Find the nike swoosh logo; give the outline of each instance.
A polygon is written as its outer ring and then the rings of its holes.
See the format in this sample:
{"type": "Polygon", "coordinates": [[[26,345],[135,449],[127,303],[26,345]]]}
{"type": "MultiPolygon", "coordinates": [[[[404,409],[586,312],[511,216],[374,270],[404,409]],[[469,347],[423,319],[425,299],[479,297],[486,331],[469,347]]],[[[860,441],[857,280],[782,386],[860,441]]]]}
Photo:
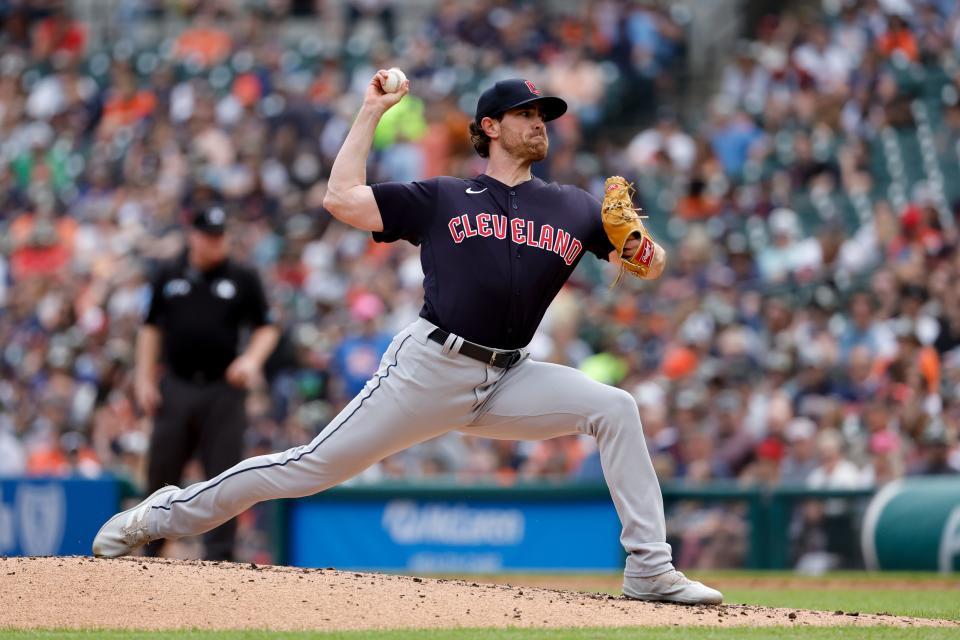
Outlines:
{"type": "Polygon", "coordinates": [[[465,193],[469,194],[473,194],[473,195],[482,193],[488,189],[484,188],[478,191],[475,191],[470,188],[465,189],[465,193]]]}

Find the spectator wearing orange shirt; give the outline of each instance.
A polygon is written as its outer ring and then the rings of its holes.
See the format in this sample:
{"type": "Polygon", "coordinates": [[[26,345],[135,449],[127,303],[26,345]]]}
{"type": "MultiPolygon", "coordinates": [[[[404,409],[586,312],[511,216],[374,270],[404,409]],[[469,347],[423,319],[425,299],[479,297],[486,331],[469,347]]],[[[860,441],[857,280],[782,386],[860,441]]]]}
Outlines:
{"type": "Polygon", "coordinates": [[[940,357],[936,350],[920,338],[925,331],[924,324],[905,315],[892,321],[898,342],[898,350],[895,357],[877,362],[878,371],[882,372],[886,383],[881,389],[881,393],[901,404],[922,402],[927,410],[939,411],[939,390],[942,377],[940,357]]]}
{"type": "Polygon", "coordinates": [[[919,50],[916,40],[907,23],[901,16],[891,15],[888,19],[888,31],[878,38],[878,51],[887,58],[895,53],[899,53],[906,57],[910,62],[916,62],[919,58],[919,50]]]}
{"type": "Polygon", "coordinates": [[[35,275],[53,274],[59,272],[67,266],[72,256],[77,224],[75,220],[69,217],[56,217],[53,208],[53,194],[39,194],[34,199],[35,211],[20,215],[10,224],[8,238],[12,245],[10,260],[11,270],[15,280],[35,275]]]}
{"type": "Polygon", "coordinates": [[[156,98],[152,91],[145,89],[137,90],[134,74],[128,69],[124,68],[118,70],[114,75],[114,88],[105,104],[100,125],[101,132],[107,135],[111,135],[118,129],[132,125],[152,114],[156,106],[156,98]]]}
{"type": "Polygon", "coordinates": [[[706,190],[706,183],[702,177],[697,176],[690,180],[686,194],[678,200],[675,213],[684,219],[693,221],[706,219],[720,212],[720,202],[706,190]]]}
{"type": "Polygon", "coordinates": [[[34,450],[29,456],[27,462],[27,474],[32,476],[57,477],[66,477],[76,475],[88,478],[94,478],[100,475],[102,468],[94,452],[88,445],[84,436],[76,431],[68,431],[57,437],[52,437],[44,444],[34,450]]]}
{"type": "Polygon", "coordinates": [[[182,32],[175,42],[174,51],[175,55],[178,59],[191,61],[204,68],[208,68],[222,61],[230,54],[233,45],[232,40],[228,32],[216,26],[212,18],[206,14],[200,14],[194,21],[195,26],[182,32]]]}

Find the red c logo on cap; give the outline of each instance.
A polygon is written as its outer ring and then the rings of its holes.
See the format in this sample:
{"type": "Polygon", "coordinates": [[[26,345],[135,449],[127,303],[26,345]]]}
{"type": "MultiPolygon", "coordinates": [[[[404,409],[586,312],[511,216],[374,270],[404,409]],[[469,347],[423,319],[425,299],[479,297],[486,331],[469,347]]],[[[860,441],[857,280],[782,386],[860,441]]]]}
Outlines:
{"type": "Polygon", "coordinates": [[[531,93],[537,95],[541,95],[541,92],[532,81],[526,80],[525,84],[531,93]]]}

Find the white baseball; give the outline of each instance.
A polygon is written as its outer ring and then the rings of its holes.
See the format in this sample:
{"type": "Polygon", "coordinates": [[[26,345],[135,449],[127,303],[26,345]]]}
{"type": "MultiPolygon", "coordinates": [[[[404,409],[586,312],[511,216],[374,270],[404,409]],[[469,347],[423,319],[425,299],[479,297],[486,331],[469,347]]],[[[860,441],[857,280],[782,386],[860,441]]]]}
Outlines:
{"type": "Polygon", "coordinates": [[[406,77],[403,71],[396,67],[393,67],[387,70],[387,79],[381,82],[382,89],[387,93],[393,93],[398,91],[406,79],[406,77]]]}

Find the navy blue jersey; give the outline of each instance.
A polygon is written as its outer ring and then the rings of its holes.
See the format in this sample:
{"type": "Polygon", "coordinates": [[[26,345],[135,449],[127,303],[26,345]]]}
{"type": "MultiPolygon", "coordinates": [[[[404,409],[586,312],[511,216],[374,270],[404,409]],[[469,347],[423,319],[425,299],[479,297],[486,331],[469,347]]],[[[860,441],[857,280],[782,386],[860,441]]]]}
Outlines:
{"type": "Polygon", "coordinates": [[[529,344],[547,308],[587,250],[606,260],[613,249],[602,227],[600,201],[577,187],[545,182],[537,178],[510,187],[484,174],[474,179],[442,177],[411,183],[379,183],[372,187],[383,221],[383,231],[372,234],[377,242],[391,242],[402,238],[421,247],[425,300],[420,315],[440,327],[478,344],[510,350],[529,344]]]}

